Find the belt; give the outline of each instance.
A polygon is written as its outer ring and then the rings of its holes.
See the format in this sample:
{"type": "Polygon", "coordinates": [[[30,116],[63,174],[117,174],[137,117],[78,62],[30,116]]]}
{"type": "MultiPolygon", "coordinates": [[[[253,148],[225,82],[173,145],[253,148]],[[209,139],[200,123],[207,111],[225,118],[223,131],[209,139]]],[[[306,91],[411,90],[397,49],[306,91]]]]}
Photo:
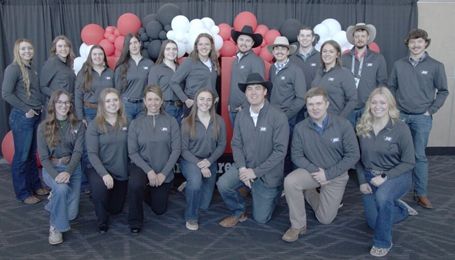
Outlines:
{"type": "Polygon", "coordinates": [[[84,106],[91,109],[97,109],[97,104],[88,102],[86,101],[84,101],[84,106]]]}
{"type": "Polygon", "coordinates": [[[139,99],[133,98],[123,97],[123,100],[127,102],[134,103],[142,103],[143,101],[143,99],[139,99]]]}
{"type": "Polygon", "coordinates": [[[66,157],[56,158],[50,158],[50,159],[52,163],[52,164],[57,165],[66,165],[70,162],[71,156],[64,156],[66,157]]]}
{"type": "Polygon", "coordinates": [[[169,104],[173,105],[177,107],[181,107],[183,106],[183,102],[179,100],[174,100],[176,101],[171,100],[169,101],[164,101],[165,104],[169,104]]]}

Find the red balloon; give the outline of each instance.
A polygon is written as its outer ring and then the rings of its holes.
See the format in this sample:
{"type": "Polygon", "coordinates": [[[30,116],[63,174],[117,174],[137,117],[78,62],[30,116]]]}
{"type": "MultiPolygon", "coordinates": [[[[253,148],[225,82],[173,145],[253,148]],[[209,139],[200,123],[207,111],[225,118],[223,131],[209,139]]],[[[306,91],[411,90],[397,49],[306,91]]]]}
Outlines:
{"type": "Polygon", "coordinates": [[[255,30],[255,33],[259,33],[260,34],[264,37],[266,36],[264,35],[268,32],[269,28],[266,25],[262,24],[260,24],[260,26],[259,24],[255,30]]]}
{"type": "Polygon", "coordinates": [[[104,30],[100,25],[96,24],[88,24],[82,29],[81,34],[81,38],[87,45],[91,45],[98,44],[104,37],[104,30]]]}
{"type": "Polygon", "coordinates": [[[231,36],[231,32],[232,28],[229,24],[225,23],[222,23],[218,25],[219,29],[219,34],[223,39],[224,41],[229,40],[231,36]]]}
{"type": "Polygon", "coordinates": [[[224,41],[223,45],[219,52],[222,57],[231,57],[235,55],[237,51],[237,48],[235,44],[231,41],[224,41]]]}
{"type": "Polygon", "coordinates": [[[265,61],[270,63],[273,59],[273,55],[269,52],[267,48],[262,48],[260,53],[259,56],[265,61]]]}
{"type": "Polygon", "coordinates": [[[255,48],[253,48],[253,52],[257,55],[259,56],[262,48],[263,47],[259,46],[255,48]]]}
{"type": "Polygon", "coordinates": [[[109,40],[105,39],[103,39],[99,44],[104,50],[106,56],[110,56],[115,52],[115,48],[113,44],[109,40]]]}
{"type": "Polygon", "coordinates": [[[114,31],[114,35],[117,37],[121,35],[119,29],[116,28],[114,31]]]}
{"type": "Polygon", "coordinates": [[[233,25],[236,31],[241,31],[241,30],[245,25],[249,25],[250,26],[255,30],[257,26],[257,21],[256,17],[253,13],[246,11],[240,13],[235,17],[233,25]]]}
{"type": "Polygon", "coordinates": [[[123,51],[116,49],[114,55],[116,57],[120,57],[121,56],[121,52],[123,51]]]}
{"type": "Polygon", "coordinates": [[[274,42],[276,37],[280,36],[280,32],[279,31],[275,29],[272,29],[270,30],[266,33],[264,38],[267,44],[268,45],[274,44],[272,43],[274,42]]]}
{"type": "Polygon", "coordinates": [[[114,43],[114,47],[115,45],[116,50],[120,50],[121,51],[123,47],[124,41],[124,36],[119,36],[115,39],[114,43]]]}
{"type": "Polygon", "coordinates": [[[380,48],[376,42],[371,42],[368,46],[370,50],[371,50],[377,53],[380,53],[380,48]]]}
{"type": "Polygon", "coordinates": [[[113,34],[115,31],[116,27],[114,26],[107,26],[105,30],[107,33],[113,34]]]}
{"type": "Polygon", "coordinates": [[[107,34],[109,35],[106,37],[104,37],[112,43],[114,43],[116,38],[115,35],[111,34],[107,34]]]}
{"type": "Polygon", "coordinates": [[[117,23],[117,27],[121,35],[126,35],[129,33],[136,34],[141,26],[141,22],[140,20],[135,14],[131,13],[125,13],[118,18],[117,23]]]}
{"type": "Polygon", "coordinates": [[[108,56],[107,58],[109,69],[110,67],[113,71],[114,70],[117,62],[119,58],[120,57],[112,56],[108,56]]]}
{"type": "MultiPolygon", "coordinates": [[[[4,137],[1,144],[1,149],[3,157],[11,166],[15,151],[14,146],[14,137],[13,139],[12,131],[9,131],[4,137]]],[[[36,163],[38,168],[42,167],[40,159],[38,154],[37,152],[35,156],[36,160],[36,163]]]]}

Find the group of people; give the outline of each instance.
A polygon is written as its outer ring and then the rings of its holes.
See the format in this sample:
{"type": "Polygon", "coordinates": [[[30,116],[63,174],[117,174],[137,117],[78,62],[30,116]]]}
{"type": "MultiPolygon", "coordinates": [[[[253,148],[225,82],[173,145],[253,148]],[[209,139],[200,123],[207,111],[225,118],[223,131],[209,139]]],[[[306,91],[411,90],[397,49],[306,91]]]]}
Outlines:
{"type": "Polygon", "coordinates": [[[425,51],[431,41],[423,29],[411,30],[405,42],[410,55],[397,61],[389,78],[384,57],[368,48],[377,32],[373,25],[360,23],[347,28],[347,39],[355,46],[343,55],[337,42],[329,40],[323,44],[320,53],[314,48],[315,36],[311,27],[302,27],[298,33],[299,46],[291,45],[286,37],[280,36],[267,48],[275,58],[265,81],[265,64],[251,49],[262,44],[262,37],[249,26],[231,32],[239,50],[233,62],[228,109],[234,130],[231,142],[234,166],[218,178],[217,161],[224,152],[227,140],[225,122],[216,112],[219,99],[216,86],[220,68],[212,36],[202,33],[196,39],[193,52],[179,65],[177,61],[178,45],[172,40],[164,40],[156,63],[142,56],[140,39],[133,34],[126,35],[123,49],[114,71],[108,68],[103,47],[96,45],[91,48],[87,60],[76,77],[71,69],[74,57],[70,41],[64,36],[58,36],[52,44],[50,56],[39,75],[32,67],[33,47],[29,40],[19,38],[14,45],[14,61],[6,68],[1,95],[11,105],[10,126],[13,132],[15,151],[12,166],[13,182],[17,199],[27,204],[37,204],[49,191],[41,186],[35,156],[36,146],[43,166],[42,177],[50,191],[45,209],[50,213],[49,244],[63,243],[62,233],[70,229],[70,220],[77,218],[81,185],[89,184],[100,233],[108,232],[110,214],[120,213],[128,197],[128,221],[131,233],[139,233],[143,225],[143,202],[147,203],[155,214],[165,214],[177,161],[186,180],[185,192],[186,206],[184,216],[187,230],[198,230],[199,209],[208,209],[216,186],[231,215],[221,219],[220,226],[232,227],[248,219],[244,199],[240,192],[242,186],[251,190],[253,219],[262,224],[270,220],[278,199],[285,192],[291,225],[281,239],[291,243],[307,230],[305,200],[312,207],[319,222],[329,224],[336,218],[349,177],[348,170],[356,168],[368,225],[375,231],[370,254],[384,257],[392,247],[392,224],[418,213],[400,198],[410,190],[413,182],[416,201],[424,208],[433,207],[427,195],[428,167],[425,151],[431,126],[431,117],[443,104],[448,92],[444,66],[425,51]]]}

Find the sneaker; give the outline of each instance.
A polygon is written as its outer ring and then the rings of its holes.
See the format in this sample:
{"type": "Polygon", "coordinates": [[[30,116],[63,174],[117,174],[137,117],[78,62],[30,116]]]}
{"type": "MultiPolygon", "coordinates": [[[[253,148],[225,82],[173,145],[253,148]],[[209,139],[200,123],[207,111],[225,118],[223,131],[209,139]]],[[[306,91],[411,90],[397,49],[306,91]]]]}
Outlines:
{"type": "Polygon", "coordinates": [[[302,228],[294,228],[290,227],[285,233],[282,237],[282,241],[283,240],[287,242],[293,242],[299,239],[299,235],[302,235],[306,233],[306,226],[302,228]]]}
{"type": "Polygon", "coordinates": [[[418,212],[408,204],[402,200],[400,199],[396,200],[401,204],[406,207],[409,216],[414,216],[418,215],[418,212]]]}
{"type": "Polygon", "coordinates": [[[236,216],[234,215],[226,217],[221,221],[218,223],[223,227],[224,227],[228,228],[233,227],[239,223],[239,222],[243,222],[247,220],[248,218],[245,213],[243,213],[239,216],[236,216]]]}
{"type": "Polygon", "coordinates": [[[193,231],[197,231],[199,227],[198,224],[197,220],[189,220],[187,221],[186,222],[186,228],[189,230],[193,231]]]}
{"type": "Polygon", "coordinates": [[[23,200],[23,203],[29,205],[31,205],[39,203],[42,200],[37,197],[32,195],[23,200]]]}
{"type": "Polygon", "coordinates": [[[386,256],[392,247],[394,245],[392,245],[388,248],[379,248],[375,246],[372,246],[371,251],[370,249],[370,254],[373,256],[377,257],[381,257],[386,256]]]}
{"type": "Polygon", "coordinates": [[[49,233],[49,239],[48,237],[49,244],[54,245],[55,245],[59,244],[63,242],[63,238],[62,233],[56,230],[54,226],[50,226],[49,233]]]}
{"type": "Polygon", "coordinates": [[[36,190],[35,193],[36,195],[40,196],[44,196],[49,194],[49,190],[44,188],[40,188],[36,190]]]}
{"type": "Polygon", "coordinates": [[[341,209],[344,205],[344,204],[343,200],[342,200],[339,205],[338,208],[339,209],[341,209]]]}

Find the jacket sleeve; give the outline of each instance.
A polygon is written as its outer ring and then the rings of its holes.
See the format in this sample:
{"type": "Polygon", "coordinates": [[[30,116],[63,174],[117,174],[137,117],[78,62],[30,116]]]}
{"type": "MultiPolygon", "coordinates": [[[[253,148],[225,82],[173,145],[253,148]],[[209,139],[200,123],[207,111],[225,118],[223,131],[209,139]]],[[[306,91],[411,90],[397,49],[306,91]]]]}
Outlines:
{"type": "Polygon", "coordinates": [[[41,71],[40,76],[40,88],[42,93],[48,98],[52,95],[52,90],[49,86],[56,73],[55,70],[52,65],[52,58],[49,58],[44,64],[41,71]]]}
{"type": "Polygon", "coordinates": [[[388,83],[388,87],[391,92],[394,96],[396,99],[396,93],[398,85],[397,70],[397,68],[396,61],[393,66],[393,67],[388,83]]]}
{"type": "Polygon", "coordinates": [[[167,177],[172,171],[181,153],[181,136],[179,127],[177,122],[175,118],[171,117],[170,120],[170,126],[172,130],[171,135],[171,153],[168,160],[163,169],[161,172],[167,177]]]}
{"type": "Polygon", "coordinates": [[[138,138],[138,134],[137,119],[131,121],[131,123],[128,130],[128,151],[129,157],[134,164],[141,169],[146,174],[152,169],[144,160],[141,156],[139,150],[138,138]]]}
{"type": "Polygon", "coordinates": [[[379,55],[378,60],[379,63],[376,78],[376,85],[383,85],[387,86],[388,84],[388,74],[387,67],[385,59],[383,55],[379,55]]]}
{"type": "Polygon", "coordinates": [[[171,88],[177,96],[182,102],[185,102],[188,98],[181,87],[183,83],[189,74],[191,70],[191,60],[187,60],[192,58],[189,57],[178,67],[176,71],[172,77],[170,81],[170,86],[171,88]]]}
{"type": "Polygon", "coordinates": [[[91,121],[87,129],[86,134],[86,143],[88,158],[91,164],[99,176],[102,177],[109,174],[109,173],[104,166],[99,156],[99,139],[100,133],[99,133],[97,128],[97,124],[95,120],[94,120],[92,121],[91,121]]]}
{"type": "Polygon", "coordinates": [[[33,108],[29,106],[23,102],[17,97],[15,93],[15,89],[17,85],[18,80],[20,80],[18,68],[17,66],[8,66],[5,71],[4,73],[4,77],[2,85],[2,95],[3,99],[9,103],[10,105],[19,109],[25,113],[29,111],[29,110],[33,108]]]}
{"type": "Polygon", "coordinates": [[[181,136],[182,156],[185,160],[193,163],[196,164],[200,161],[199,160],[189,149],[190,137],[190,131],[185,119],[184,119],[181,126],[181,136]]]}
{"type": "Polygon", "coordinates": [[[216,147],[209,158],[206,159],[212,164],[217,162],[218,158],[222,156],[224,152],[226,145],[226,126],[224,121],[222,117],[216,115],[216,120],[218,120],[219,130],[218,139],[217,137],[216,143],[216,147]]]}
{"type": "Polygon", "coordinates": [[[447,80],[447,79],[444,66],[442,63],[438,63],[438,65],[435,74],[436,74],[434,78],[434,85],[437,90],[436,97],[433,102],[429,109],[428,113],[432,114],[436,113],[444,103],[449,93],[448,89],[447,80]]]}
{"type": "Polygon", "coordinates": [[[289,118],[296,116],[303,107],[305,103],[304,97],[306,93],[307,89],[305,77],[303,73],[299,73],[299,69],[296,64],[295,67],[295,76],[294,83],[295,93],[296,97],[292,103],[289,109],[286,113],[286,116],[289,118]]]}
{"type": "Polygon", "coordinates": [[[309,161],[305,156],[304,148],[306,144],[305,145],[305,140],[304,136],[301,131],[302,127],[303,126],[299,124],[294,128],[293,139],[292,137],[291,148],[291,159],[294,164],[299,168],[306,169],[309,173],[313,173],[319,171],[319,167],[318,167],[309,161]]]}
{"type": "Polygon", "coordinates": [[[44,134],[45,121],[39,125],[37,132],[37,150],[43,167],[52,178],[55,178],[59,173],[54,167],[54,166],[51,161],[51,152],[48,145],[45,137],[44,134]]]}
{"type": "Polygon", "coordinates": [[[350,113],[354,110],[357,105],[357,90],[355,86],[355,80],[351,73],[347,71],[346,72],[344,76],[343,75],[342,87],[344,91],[345,105],[345,106],[341,112],[340,111],[340,116],[346,118],[348,117],[350,113]]]}
{"type": "Polygon", "coordinates": [[[402,124],[400,132],[400,136],[398,139],[398,144],[401,151],[401,162],[393,168],[385,172],[389,178],[393,178],[398,176],[403,173],[409,171],[413,169],[415,165],[415,155],[414,146],[411,133],[407,125],[402,124]]]}
{"type": "Polygon", "coordinates": [[[85,125],[81,122],[80,121],[78,126],[75,130],[71,129],[71,131],[76,131],[75,134],[76,134],[76,138],[71,156],[70,162],[68,163],[66,171],[71,174],[73,173],[80,164],[85,140],[85,125]]]}
{"type": "Polygon", "coordinates": [[[242,114],[240,113],[239,112],[235,119],[233,135],[232,137],[231,144],[232,152],[234,161],[237,168],[239,169],[243,167],[246,167],[246,162],[245,155],[243,149],[243,138],[242,133],[240,127],[242,114]]]}
{"type": "Polygon", "coordinates": [[[82,85],[84,81],[83,76],[82,70],[80,71],[76,79],[75,86],[75,107],[76,117],[77,115],[78,119],[83,120],[84,118],[84,114],[83,110],[84,106],[84,93],[82,89],[82,85]]]}

